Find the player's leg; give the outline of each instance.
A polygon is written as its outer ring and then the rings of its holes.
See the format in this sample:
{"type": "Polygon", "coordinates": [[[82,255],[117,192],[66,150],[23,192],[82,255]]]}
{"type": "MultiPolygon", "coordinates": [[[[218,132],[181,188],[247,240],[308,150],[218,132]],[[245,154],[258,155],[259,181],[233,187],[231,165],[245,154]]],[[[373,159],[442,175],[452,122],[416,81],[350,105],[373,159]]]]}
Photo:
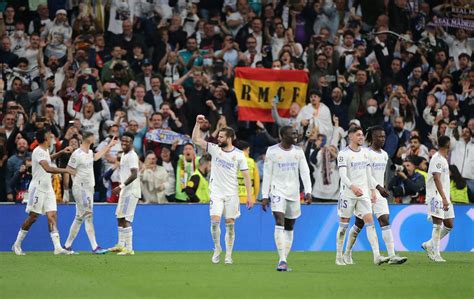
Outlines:
{"type": "Polygon", "coordinates": [[[431,240],[433,256],[433,260],[437,262],[445,262],[445,261],[440,255],[440,245],[442,226],[443,220],[444,219],[433,216],[432,217],[433,226],[432,231],[432,236],[431,240]]]}
{"type": "Polygon", "coordinates": [[[233,263],[232,259],[233,245],[234,247],[235,237],[235,219],[231,218],[225,219],[226,225],[225,243],[226,249],[225,264],[231,264],[233,263]]]}
{"type": "Polygon", "coordinates": [[[100,247],[97,243],[95,234],[95,230],[93,222],[93,198],[94,188],[88,188],[87,192],[83,191],[82,195],[84,204],[84,212],[83,216],[85,224],[85,228],[93,253],[98,254],[103,254],[107,252],[107,250],[100,247]]]}
{"type": "Polygon", "coordinates": [[[285,257],[287,260],[289,253],[290,253],[293,241],[294,233],[294,225],[296,221],[296,219],[293,219],[285,218],[284,230],[285,236],[285,257]]]}
{"type": "Polygon", "coordinates": [[[286,263],[286,254],[285,252],[286,248],[285,235],[284,231],[285,227],[285,220],[284,213],[279,211],[273,210],[274,219],[275,219],[274,237],[277,250],[279,257],[279,263],[284,262],[286,263]]]}
{"type": "Polygon", "coordinates": [[[347,264],[354,264],[352,257],[352,249],[354,245],[358,235],[363,228],[364,227],[364,223],[363,219],[359,218],[360,217],[355,216],[355,222],[353,226],[351,228],[349,232],[348,239],[346,246],[346,248],[343,258],[344,256],[344,262],[347,264]]]}
{"type": "Polygon", "coordinates": [[[81,226],[83,222],[84,221],[82,217],[78,215],[77,211],[76,214],[72,224],[69,231],[69,234],[66,241],[64,246],[66,250],[71,250],[72,244],[75,239],[76,238],[81,226]]]}
{"type": "Polygon", "coordinates": [[[57,214],[55,210],[53,211],[47,211],[46,214],[48,222],[48,227],[52,241],[54,248],[54,254],[57,255],[67,255],[75,253],[73,252],[65,249],[61,247],[61,245],[59,233],[57,227],[57,214]]]}
{"type": "Polygon", "coordinates": [[[118,253],[122,252],[125,248],[124,228],[124,219],[122,216],[121,218],[117,218],[118,230],[118,240],[117,244],[113,247],[108,249],[108,251],[113,252],[118,252],[118,253]]]}
{"type": "Polygon", "coordinates": [[[376,214],[380,226],[382,231],[382,237],[386,246],[388,254],[388,255],[390,259],[388,263],[391,264],[402,264],[406,262],[408,258],[404,257],[401,257],[396,255],[394,248],[394,239],[389,220],[389,215],[388,213],[386,214],[378,215],[376,214]]]}
{"type": "Polygon", "coordinates": [[[444,210],[442,208],[442,200],[438,197],[433,197],[428,203],[428,218],[432,221],[433,225],[432,230],[432,236],[430,240],[422,243],[422,247],[425,251],[430,259],[437,262],[444,262],[445,260],[440,256],[439,249],[442,229],[442,225],[444,218],[453,218],[454,216],[454,210],[452,210],[452,215],[453,217],[444,217],[447,216],[451,216],[451,215],[446,215],[444,210]]]}
{"type": "Polygon", "coordinates": [[[374,260],[374,264],[380,265],[381,264],[389,261],[389,257],[384,257],[380,255],[379,245],[374,223],[374,221],[372,213],[372,209],[370,201],[364,200],[358,200],[356,206],[356,214],[360,217],[361,215],[364,222],[366,229],[367,237],[371,246],[374,260]]]}
{"type": "Polygon", "coordinates": [[[355,200],[348,199],[341,196],[338,201],[338,215],[340,219],[338,228],[336,236],[336,265],[346,265],[343,258],[343,247],[346,236],[347,230],[349,225],[350,217],[353,215],[355,207],[355,200]]]}
{"type": "Polygon", "coordinates": [[[20,230],[19,231],[16,239],[12,247],[12,251],[17,255],[25,255],[21,248],[22,243],[28,232],[31,226],[35,223],[39,216],[40,215],[34,212],[30,212],[28,216],[23,223],[20,230]]]}
{"type": "Polygon", "coordinates": [[[126,256],[135,254],[133,248],[133,229],[132,225],[136,208],[138,201],[138,197],[133,194],[129,194],[123,197],[125,202],[124,207],[122,211],[123,217],[121,221],[124,243],[125,241],[125,249],[117,254],[126,256]]]}
{"type": "Polygon", "coordinates": [[[232,253],[235,240],[235,221],[240,215],[240,203],[238,195],[233,197],[229,197],[225,198],[223,203],[224,207],[222,214],[226,221],[226,236],[225,234],[226,249],[225,264],[232,264],[233,262],[232,257],[232,253]]]}
{"type": "Polygon", "coordinates": [[[210,199],[210,213],[211,225],[210,229],[212,238],[214,243],[214,251],[211,260],[214,263],[219,263],[220,259],[220,255],[222,251],[222,248],[220,242],[221,234],[220,223],[224,208],[223,199],[210,199]]]}

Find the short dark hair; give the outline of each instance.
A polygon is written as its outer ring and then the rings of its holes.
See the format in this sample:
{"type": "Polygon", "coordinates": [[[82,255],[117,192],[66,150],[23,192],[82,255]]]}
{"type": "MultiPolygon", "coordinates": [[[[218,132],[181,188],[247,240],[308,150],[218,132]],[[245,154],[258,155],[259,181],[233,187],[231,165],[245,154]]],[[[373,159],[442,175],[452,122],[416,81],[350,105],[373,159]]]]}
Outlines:
{"type": "Polygon", "coordinates": [[[410,139],[410,141],[414,140],[418,140],[421,144],[421,138],[418,136],[412,136],[410,139]]]}
{"type": "Polygon", "coordinates": [[[226,137],[231,138],[233,140],[234,140],[236,135],[235,136],[235,132],[232,128],[228,127],[224,127],[226,128],[222,128],[218,131],[221,132],[225,133],[226,137]]]}
{"type": "Polygon", "coordinates": [[[38,142],[39,143],[41,144],[45,142],[46,140],[46,134],[50,131],[45,128],[42,128],[37,131],[35,135],[38,142]]]}
{"type": "Polygon", "coordinates": [[[46,108],[51,108],[55,109],[54,105],[50,104],[46,104],[46,108]]]}
{"type": "Polygon", "coordinates": [[[91,132],[89,131],[84,131],[82,134],[82,138],[85,139],[89,138],[90,137],[95,135],[91,132]]]}
{"type": "Polygon", "coordinates": [[[127,131],[123,133],[122,137],[129,137],[133,141],[135,137],[134,134],[129,131],[127,131]]]}
{"type": "Polygon", "coordinates": [[[355,133],[360,130],[363,131],[363,129],[359,126],[355,125],[357,126],[353,126],[349,128],[348,133],[348,134],[352,134],[355,133]]]}
{"type": "Polygon", "coordinates": [[[250,145],[247,141],[241,140],[239,140],[237,141],[235,146],[240,150],[244,150],[250,147],[250,145]]]}
{"type": "Polygon", "coordinates": [[[162,116],[161,117],[163,120],[164,118],[164,117],[162,113],[160,112],[155,112],[151,114],[150,119],[150,120],[156,115],[162,116]]]}
{"type": "Polygon", "coordinates": [[[372,143],[373,137],[375,132],[385,131],[383,127],[378,125],[370,127],[367,130],[367,138],[366,138],[368,143],[372,143]]]}
{"type": "Polygon", "coordinates": [[[279,132],[280,136],[284,136],[282,135],[285,134],[288,130],[292,130],[294,128],[290,126],[284,126],[280,128],[279,132]]]}
{"type": "Polygon", "coordinates": [[[212,160],[212,158],[210,154],[205,154],[202,156],[201,157],[199,161],[199,165],[203,165],[205,163],[211,162],[212,160]]]}
{"type": "Polygon", "coordinates": [[[448,144],[449,146],[450,141],[450,137],[449,137],[445,135],[438,137],[438,144],[439,148],[446,148],[448,144]]]}

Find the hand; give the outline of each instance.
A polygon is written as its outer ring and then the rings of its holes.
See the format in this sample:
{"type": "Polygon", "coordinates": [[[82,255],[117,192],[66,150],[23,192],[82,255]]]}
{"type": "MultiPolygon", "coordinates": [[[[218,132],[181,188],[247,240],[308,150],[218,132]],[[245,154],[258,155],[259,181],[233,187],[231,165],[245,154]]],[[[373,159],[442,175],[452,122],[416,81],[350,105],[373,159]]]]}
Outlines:
{"type": "Polygon", "coordinates": [[[401,172],[397,172],[397,176],[398,176],[403,179],[407,179],[407,175],[406,177],[405,173],[401,172]]]}
{"type": "Polygon", "coordinates": [[[449,209],[449,203],[446,198],[443,198],[442,201],[443,205],[443,209],[444,211],[448,211],[449,209]]]}
{"type": "Polygon", "coordinates": [[[374,188],[372,191],[371,189],[371,202],[374,203],[375,203],[377,199],[377,196],[374,188]]]}
{"type": "Polygon", "coordinates": [[[130,81],[129,85],[130,89],[132,89],[136,87],[137,86],[137,82],[132,80],[133,81],[130,81]]]}
{"type": "Polygon", "coordinates": [[[113,194],[118,195],[120,193],[121,189],[121,188],[122,187],[118,186],[116,187],[112,190],[112,192],[113,194]]]}
{"type": "Polygon", "coordinates": [[[249,210],[253,208],[254,204],[254,202],[252,198],[251,199],[251,195],[248,195],[247,198],[247,203],[246,205],[249,210]]]}
{"type": "Polygon", "coordinates": [[[14,199],[13,194],[7,194],[7,201],[12,202],[14,199]]]}
{"type": "Polygon", "coordinates": [[[63,151],[65,154],[69,154],[73,152],[74,150],[71,146],[67,146],[67,147],[63,149],[63,151]]]}
{"type": "Polygon", "coordinates": [[[196,120],[196,124],[197,122],[200,126],[205,120],[205,116],[203,115],[197,115],[196,120]]]}
{"type": "Polygon", "coordinates": [[[216,110],[216,107],[212,100],[208,100],[207,99],[206,104],[210,109],[211,107],[211,110],[216,110]]]}
{"type": "Polygon", "coordinates": [[[301,121],[301,125],[304,127],[308,126],[309,122],[309,120],[307,119],[302,119],[301,121]]]}
{"type": "Polygon", "coordinates": [[[68,204],[70,201],[70,190],[68,189],[69,190],[64,190],[63,199],[63,203],[68,204]]]}
{"type": "Polygon", "coordinates": [[[263,123],[259,121],[257,121],[256,124],[259,129],[264,130],[265,130],[265,127],[263,123]]]}
{"type": "Polygon", "coordinates": [[[390,195],[387,190],[383,187],[379,185],[375,188],[378,190],[382,197],[387,198],[390,196],[390,195]]]}
{"type": "Polygon", "coordinates": [[[362,189],[355,185],[351,185],[350,188],[353,193],[358,197],[362,196],[363,194],[363,193],[362,189]]]}
{"type": "Polygon", "coordinates": [[[25,173],[26,171],[26,166],[25,165],[21,165],[19,171],[21,173],[25,173]]]}
{"type": "Polygon", "coordinates": [[[119,142],[117,136],[113,136],[112,140],[109,142],[108,147],[111,148],[117,144],[119,142]]]}
{"type": "Polygon", "coordinates": [[[262,209],[265,213],[267,211],[267,207],[271,206],[270,205],[269,199],[267,198],[263,198],[261,203],[262,207],[262,209]]]}
{"type": "Polygon", "coordinates": [[[305,194],[305,200],[304,200],[307,205],[311,204],[312,202],[312,195],[310,193],[306,193],[308,194],[305,194]]]}
{"type": "Polygon", "coordinates": [[[73,176],[76,174],[76,170],[71,168],[67,168],[66,170],[68,174],[69,173],[72,177],[73,176]]]}

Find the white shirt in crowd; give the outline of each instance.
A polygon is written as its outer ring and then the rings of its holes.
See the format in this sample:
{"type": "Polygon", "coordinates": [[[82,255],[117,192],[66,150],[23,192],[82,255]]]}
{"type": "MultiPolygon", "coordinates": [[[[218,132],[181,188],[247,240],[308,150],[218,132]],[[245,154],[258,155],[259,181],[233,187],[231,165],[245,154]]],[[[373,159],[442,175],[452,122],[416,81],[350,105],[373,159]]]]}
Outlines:
{"type": "Polygon", "coordinates": [[[264,172],[262,186],[262,198],[269,198],[269,195],[276,196],[292,201],[300,201],[300,176],[303,183],[305,194],[311,194],[311,181],[309,168],[303,151],[300,147],[293,146],[288,150],[283,149],[279,144],[267,148],[264,165],[264,172]]]}
{"type": "Polygon", "coordinates": [[[223,197],[238,196],[238,178],[237,180],[238,171],[248,170],[247,160],[243,152],[236,148],[229,152],[225,151],[216,144],[211,143],[207,143],[207,152],[212,156],[211,173],[209,184],[210,186],[210,194],[212,198],[223,197]]]}
{"type": "Polygon", "coordinates": [[[301,124],[301,120],[306,119],[310,120],[310,125],[315,125],[319,127],[319,133],[324,135],[330,140],[332,136],[333,132],[333,126],[332,122],[331,113],[329,109],[325,104],[321,103],[318,109],[315,109],[311,103],[303,107],[299,113],[297,117],[297,122],[301,124]]]}
{"type": "Polygon", "coordinates": [[[127,110],[127,116],[129,120],[133,119],[133,120],[137,121],[138,125],[139,125],[139,129],[146,127],[147,123],[147,116],[150,117],[153,112],[153,106],[148,103],[144,102],[140,104],[135,100],[130,98],[128,106],[124,106],[127,110]]]}
{"type": "Polygon", "coordinates": [[[102,107],[102,110],[98,112],[94,112],[92,116],[88,120],[82,112],[76,112],[73,108],[73,100],[68,101],[67,108],[68,113],[71,117],[80,120],[81,126],[84,131],[88,131],[93,133],[95,137],[96,141],[100,138],[99,134],[100,124],[102,120],[106,120],[110,119],[110,111],[106,101],[103,98],[100,102],[102,107]]]}

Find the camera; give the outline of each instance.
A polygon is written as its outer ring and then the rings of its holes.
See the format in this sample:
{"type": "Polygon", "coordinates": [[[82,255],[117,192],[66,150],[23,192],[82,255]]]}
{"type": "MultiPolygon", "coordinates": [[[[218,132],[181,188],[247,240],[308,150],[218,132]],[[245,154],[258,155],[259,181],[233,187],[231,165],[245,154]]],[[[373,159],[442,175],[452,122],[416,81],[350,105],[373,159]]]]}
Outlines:
{"type": "Polygon", "coordinates": [[[390,167],[391,170],[395,172],[403,172],[405,169],[406,168],[402,165],[394,164],[393,163],[390,167]]]}

